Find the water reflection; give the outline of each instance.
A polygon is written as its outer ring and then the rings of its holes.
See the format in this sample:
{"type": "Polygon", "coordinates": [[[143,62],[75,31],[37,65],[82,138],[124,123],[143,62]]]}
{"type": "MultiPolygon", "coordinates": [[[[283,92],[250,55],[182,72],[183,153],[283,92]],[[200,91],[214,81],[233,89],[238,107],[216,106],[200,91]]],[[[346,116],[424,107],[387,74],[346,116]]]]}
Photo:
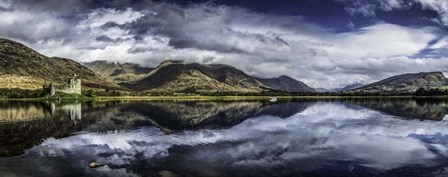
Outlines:
{"type": "Polygon", "coordinates": [[[439,121],[443,119],[448,111],[448,100],[442,99],[400,99],[394,98],[396,99],[356,99],[348,100],[347,102],[383,112],[392,115],[399,116],[406,119],[433,120],[439,121]]]}
{"type": "Polygon", "coordinates": [[[181,130],[206,128],[211,129],[228,127],[240,123],[246,119],[252,117],[259,115],[273,115],[283,117],[290,116],[305,109],[311,103],[277,103],[277,104],[257,102],[132,102],[126,101],[104,102],[73,102],[67,103],[45,102],[4,101],[0,103],[0,132],[4,135],[0,137],[0,156],[11,156],[20,155],[24,150],[42,142],[45,138],[60,138],[68,136],[76,132],[82,131],[97,132],[103,132],[137,128],[143,126],[149,126],[153,125],[167,133],[181,130]]]}
{"type": "Polygon", "coordinates": [[[0,123],[3,124],[14,123],[28,121],[33,121],[61,115],[65,115],[74,121],[81,119],[81,102],[59,103],[46,101],[42,102],[13,101],[0,101],[0,123]],[[56,104],[58,105],[56,108],[56,104]]]}
{"type": "Polygon", "coordinates": [[[44,139],[50,137],[63,137],[67,136],[72,132],[80,131],[83,126],[77,123],[81,118],[81,103],[72,103],[69,105],[60,104],[56,107],[56,103],[44,102],[28,102],[4,101],[0,103],[0,131],[2,136],[0,136],[0,156],[12,156],[21,154],[25,150],[39,143],[44,139]]]}
{"type": "MultiPolygon", "coordinates": [[[[21,110],[31,110],[35,113],[20,113],[30,118],[19,119],[15,116],[8,116],[9,123],[0,125],[2,132],[9,133],[13,141],[3,137],[6,143],[2,140],[2,156],[16,155],[26,149],[26,153],[21,156],[0,159],[0,170],[4,175],[34,176],[153,176],[162,171],[168,171],[183,176],[438,176],[447,176],[448,154],[448,122],[442,118],[447,114],[446,100],[378,99],[354,99],[349,100],[294,101],[273,103],[263,102],[105,102],[66,104],[35,103],[35,108],[26,107],[28,103],[2,104],[2,107],[21,110]],[[90,169],[85,166],[91,161],[97,161],[108,166],[100,169],[90,169]],[[19,135],[23,131],[29,136],[37,132],[36,138],[31,142],[27,142],[26,136],[19,135]]],[[[9,113],[0,113],[0,115],[18,115],[9,113]]]]}
{"type": "Polygon", "coordinates": [[[240,123],[248,118],[263,115],[271,115],[285,118],[293,115],[303,110],[311,104],[314,103],[307,101],[309,102],[281,102],[277,103],[261,102],[148,102],[132,103],[126,106],[126,111],[137,113],[151,120],[151,123],[165,131],[168,132],[191,129],[212,128],[223,128],[232,126],[240,123]]]}

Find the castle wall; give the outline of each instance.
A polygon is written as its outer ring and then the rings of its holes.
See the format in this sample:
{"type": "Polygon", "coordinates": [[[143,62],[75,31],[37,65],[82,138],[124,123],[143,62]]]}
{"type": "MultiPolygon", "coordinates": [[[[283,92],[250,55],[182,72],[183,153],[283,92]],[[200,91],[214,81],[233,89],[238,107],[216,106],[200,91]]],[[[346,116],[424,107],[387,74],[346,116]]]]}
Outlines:
{"type": "Polygon", "coordinates": [[[81,94],[81,79],[75,74],[66,84],[58,86],[53,86],[52,84],[43,86],[43,90],[47,93],[47,96],[52,96],[57,92],[65,93],[70,94],[81,94]]]}
{"type": "Polygon", "coordinates": [[[81,80],[79,79],[71,79],[69,83],[65,86],[61,88],[57,88],[56,91],[57,92],[59,92],[71,94],[81,94],[81,80]]]}

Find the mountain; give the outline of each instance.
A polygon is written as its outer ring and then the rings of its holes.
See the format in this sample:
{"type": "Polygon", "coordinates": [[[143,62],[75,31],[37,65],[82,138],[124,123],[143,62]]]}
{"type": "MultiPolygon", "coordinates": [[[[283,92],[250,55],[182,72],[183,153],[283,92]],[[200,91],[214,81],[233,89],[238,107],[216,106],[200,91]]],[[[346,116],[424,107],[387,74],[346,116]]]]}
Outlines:
{"type": "Polygon", "coordinates": [[[154,68],[149,68],[141,67],[140,65],[131,63],[123,63],[123,64],[116,62],[109,62],[105,60],[99,60],[97,61],[82,63],[85,66],[96,73],[102,76],[102,77],[114,82],[119,83],[134,81],[141,79],[147,75],[154,68]]]}
{"type": "Polygon", "coordinates": [[[379,92],[383,91],[400,93],[411,92],[415,92],[417,89],[422,88],[428,89],[431,88],[441,88],[445,89],[448,85],[448,81],[445,77],[442,72],[423,72],[419,73],[412,73],[399,75],[395,76],[370,84],[360,87],[354,91],[375,92],[379,92]]]}
{"type": "Polygon", "coordinates": [[[316,92],[316,90],[310,87],[304,83],[300,81],[298,81],[290,77],[282,75],[282,76],[275,78],[265,78],[267,79],[260,78],[256,79],[266,86],[273,89],[281,91],[294,92],[316,92]]]}
{"type": "Polygon", "coordinates": [[[339,88],[332,89],[331,91],[336,92],[347,91],[356,89],[361,87],[365,85],[366,84],[359,83],[356,83],[352,84],[339,88]]]}
{"type": "Polygon", "coordinates": [[[313,88],[317,91],[316,92],[320,93],[331,92],[333,91],[323,88],[313,88]]]}
{"type": "Polygon", "coordinates": [[[253,77],[234,67],[222,64],[212,64],[208,65],[195,63],[191,63],[185,64],[181,61],[168,60],[163,62],[155,68],[147,68],[134,64],[127,63],[123,64],[104,61],[96,61],[83,64],[98,74],[108,79],[129,89],[139,91],[162,92],[206,92],[210,93],[217,92],[258,92],[271,89],[276,90],[292,92],[316,92],[305,84],[301,82],[286,76],[281,76],[277,78],[263,79],[253,77]]]}
{"type": "Polygon", "coordinates": [[[143,91],[166,92],[218,92],[216,91],[225,92],[258,92],[264,90],[262,84],[258,81],[242,71],[227,65],[204,65],[196,63],[184,64],[179,61],[173,61],[169,60],[163,62],[158,66],[149,72],[145,78],[132,82],[131,82],[124,86],[134,90],[143,91]]]}
{"type": "Polygon", "coordinates": [[[83,86],[94,88],[102,86],[104,88],[108,87],[113,88],[117,87],[115,84],[107,82],[99,76],[89,69],[74,61],[69,59],[56,57],[47,57],[20,43],[5,39],[0,38],[0,88],[4,88],[37,89],[41,89],[43,84],[51,82],[60,83],[64,83],[76,73],[81,77],[83,86]]]}

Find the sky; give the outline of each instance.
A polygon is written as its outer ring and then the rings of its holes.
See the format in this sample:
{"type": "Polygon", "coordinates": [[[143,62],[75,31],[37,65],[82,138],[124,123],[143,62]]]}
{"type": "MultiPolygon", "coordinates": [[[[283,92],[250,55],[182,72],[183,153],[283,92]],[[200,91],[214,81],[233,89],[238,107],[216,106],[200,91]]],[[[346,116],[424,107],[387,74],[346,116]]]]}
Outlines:
{"type": "Polygon", "coordinates": [[[18,41],[45,55],[69,58],[81,62],[102,60],[137,63],[149,67],[154,67],[164,60],[182,60],[187,63],[194,62],[209,64],[219,63],[232,65],[251,75],[259,77],[276,77],[282,75],[287,75],[304,82],[312,87],[335,88],[357,83],[369,83],[398,74],[420,72],[441,71],[448,75],[448,35],[448,0],[256,0],[192,0],[188,1],[174,0],[64,0],[0,0],[0,37],[18,41]]]}

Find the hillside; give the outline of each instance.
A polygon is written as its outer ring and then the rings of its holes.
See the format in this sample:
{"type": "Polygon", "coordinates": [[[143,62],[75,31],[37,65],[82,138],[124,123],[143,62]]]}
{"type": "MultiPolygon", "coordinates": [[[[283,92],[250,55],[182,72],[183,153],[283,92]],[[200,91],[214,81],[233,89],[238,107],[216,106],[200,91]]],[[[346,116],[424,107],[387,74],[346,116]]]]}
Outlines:
{"type": "Polygon", "coordinates": [[[184,64],[180,62],[172,61],[165,61],[149,73],[148,76],[140,80],[127,84],[126,87],[136,90],[141,91],[168,92],[258,92],[263,90],[261,83],[241,71],[229,66],[221,65],[203,65],[195,63],[189,64],[184,64]]]}
{"type": "Polygon", "coordinates": [[[106,87],[115,88],[118,87],[114,84],[107,82],[99,76],[89,69],[78,63],[72,60],[58,57],[48,57],[41,54],[22,44],[6,39],[0,38],[0,88],[40,89],[44,83],[54,82],[55,83],[64,83],[76,73],[81,77],[83,85],[89,87],[93,88],[101,86],[106,87]]]}
{"type": "Polygon", "coordinates": [[[413,92],[420,88],[430,89],[431,88],[441,88],[445,89],[448,85],[448,81],[446,77],[440,72],[423,72],[419,73],[412,73],[399,75],[395,76],[370,84],[360,87],[354,91],[375,92],[394,92],[398,93],[413,92]]]}
{"type": "Polygon", "coordinates": [[[258,92],[271,89],[276,90],[292,92],[316,92],[305,84],[301,82],[286,76],[282,76],[277,78],[265,79],[259,79],[248,75],[242,71],[232,66],[220,64],[213,64],[209,65],[194,63],[185,64],[181,61],[176,61],[168,60],[163,62],[155,68],[145,68],[135,64],[127,64],[112,63],[104,61],[96,61],[83,64],[86,66],[105,78],[106,78],[129,89],[137,91],[162,92],[206,93],[227,92],[258,92]]]}
{"type": "Polygon", "coordinates": [[[268,78],[264,79],[262,78],[258,78],[258,82],[259,81],[266,86],[276,90],[291,92],[316,92],[316,90],[310,87],[304,83],[300,81],[298,81],[290,77],[282,75],[282,76],[275,78],[268,78]]]}
{"type": "Polygon", "coordinates": [[[153,68],[147,68],[139,66],[141,65],[130,63],[123,63],[123,64],[116,62],[109,62],[105,60],[100,60],[96,61],[83,63],[82,64],[91,70],[98,74],[104,78],[106,78],[111,81],[118,83],[129,82],[135,81],[141,79],[147,75],[152,69],[153,68]]]}
{"type": "Polygon", "coordinates": [[[348,91],[356,89],[361,87],[365,85],[366,84],[359,83],[355,83],[353,84],[347,85],[343,87],[339,88],[332,89],[331,91],[333,92],[337,92],[348,91]]]}

